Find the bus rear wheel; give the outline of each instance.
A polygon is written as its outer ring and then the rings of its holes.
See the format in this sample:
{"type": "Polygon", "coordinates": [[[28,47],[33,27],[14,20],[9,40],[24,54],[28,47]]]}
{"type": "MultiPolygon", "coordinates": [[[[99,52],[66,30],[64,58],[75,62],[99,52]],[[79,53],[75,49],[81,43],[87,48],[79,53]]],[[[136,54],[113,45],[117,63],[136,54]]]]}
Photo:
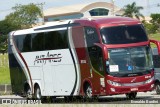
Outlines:
{"type": "Polygon", "coordinates": [[[128,93],[127,92],[126,97],[130,99],[135,99],[137,95],[137,92],[131,92],[133,93],[128,93]]]}
{"type": "Polygon", "coordinates": [[[36,86],[34,90],[34,93],[35,99],[40,100],[41,98],[41,91],[39,87],[40,86],[36,86]]]}

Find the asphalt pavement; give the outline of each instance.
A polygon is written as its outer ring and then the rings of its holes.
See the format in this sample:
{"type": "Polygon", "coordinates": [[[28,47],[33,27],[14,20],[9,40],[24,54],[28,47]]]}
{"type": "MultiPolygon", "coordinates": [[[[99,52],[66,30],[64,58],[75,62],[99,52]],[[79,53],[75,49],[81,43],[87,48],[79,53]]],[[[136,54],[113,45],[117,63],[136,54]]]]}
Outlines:
{"type": "MultiPolygon", "coordinates": [[[[82,104],[86,103],[93,104],[160,104],[160,95],[157,95],[155,91],[151,91],[153,92],[142,92],[138,93],[136,98],[134,99],[130,99],[126,98],[126,96],[124,94],[120,95],[107,96],[99,97],[99,98],[95,100],[96,99],[92,100],[85,100],[83,99],[79,100],[67,101],[69,102],[63,101],[65,100],[61,97],[56,99],[57,100],[53,103],[60,103],[60,104],[62,103],[63,104],[68,103],[73,104],[71,103],[75,104],[74,103],[82,104]]],[[[16,99],[20,100],[21,99],[26,100],[26,99],[20,96],[16,95],[1,95],[0,98],[0,100],[5,99],[16,99]]],[[[52,103],[51,101],[47,102],[43,102],[46,104],[52,103]]]]}

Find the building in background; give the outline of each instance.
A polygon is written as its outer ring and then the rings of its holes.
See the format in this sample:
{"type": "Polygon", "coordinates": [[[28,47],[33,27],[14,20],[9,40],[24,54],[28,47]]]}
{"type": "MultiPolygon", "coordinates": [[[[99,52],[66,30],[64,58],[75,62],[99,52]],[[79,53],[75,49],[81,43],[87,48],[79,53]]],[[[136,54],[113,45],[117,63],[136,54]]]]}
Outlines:
{"type": "Polygon", "coordinates": [[[44,11],[44,18],[45,22],[61,20],[72,19],[85,17],[98,16],[119,16],[123,14],[123,13],[122,9],[118,7],[111,3],[103,2],[96,2],[92,3],[84,4],[79,4],[67,6],[61,7],[51,8],[44,11]]]}

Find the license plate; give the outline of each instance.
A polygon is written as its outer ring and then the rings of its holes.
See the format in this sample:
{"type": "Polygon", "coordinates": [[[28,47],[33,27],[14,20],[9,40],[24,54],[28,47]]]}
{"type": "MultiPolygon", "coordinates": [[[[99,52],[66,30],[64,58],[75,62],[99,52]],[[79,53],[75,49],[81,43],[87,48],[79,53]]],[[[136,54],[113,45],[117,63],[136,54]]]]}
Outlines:
{"type": "Polygon", "coordinates": [[[131,91],[138,91],[138,88],[131,88],[131,91]]]}

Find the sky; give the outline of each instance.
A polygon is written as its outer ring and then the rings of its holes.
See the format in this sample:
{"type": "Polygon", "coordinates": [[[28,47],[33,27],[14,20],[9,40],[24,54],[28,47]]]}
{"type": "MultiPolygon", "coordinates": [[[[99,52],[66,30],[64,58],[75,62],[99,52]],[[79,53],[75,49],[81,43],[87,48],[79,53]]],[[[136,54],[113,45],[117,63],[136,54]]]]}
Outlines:
{"type": "MultiPolygon", "coordinates": [[[[0,9],[0,20],[6,19],[5,18],[5,16],[12,12],[12,7],[13,7],[17,4],[21,4],[23,5],[31,3],[36,3],[36,4],[40,3],[44,3],[43,8],[43,10],[45,10],[49,8],[64,6],[68,5],[81,4],[86,3],[99,2],[97,1],[104,2],[110,2],[113,0],[1,0],[0,3],[1,4],[0,9]]],[[[133,3],[135,1],[137,4],[137,6],[143,6],[144,8],[142,12],[145,16],[149,16],[152,13],[160,13],[160,0],[114,0],[115,3],[114,4],[119,7],[122,8],[126,5],[129,4],[133,3]]]]}

